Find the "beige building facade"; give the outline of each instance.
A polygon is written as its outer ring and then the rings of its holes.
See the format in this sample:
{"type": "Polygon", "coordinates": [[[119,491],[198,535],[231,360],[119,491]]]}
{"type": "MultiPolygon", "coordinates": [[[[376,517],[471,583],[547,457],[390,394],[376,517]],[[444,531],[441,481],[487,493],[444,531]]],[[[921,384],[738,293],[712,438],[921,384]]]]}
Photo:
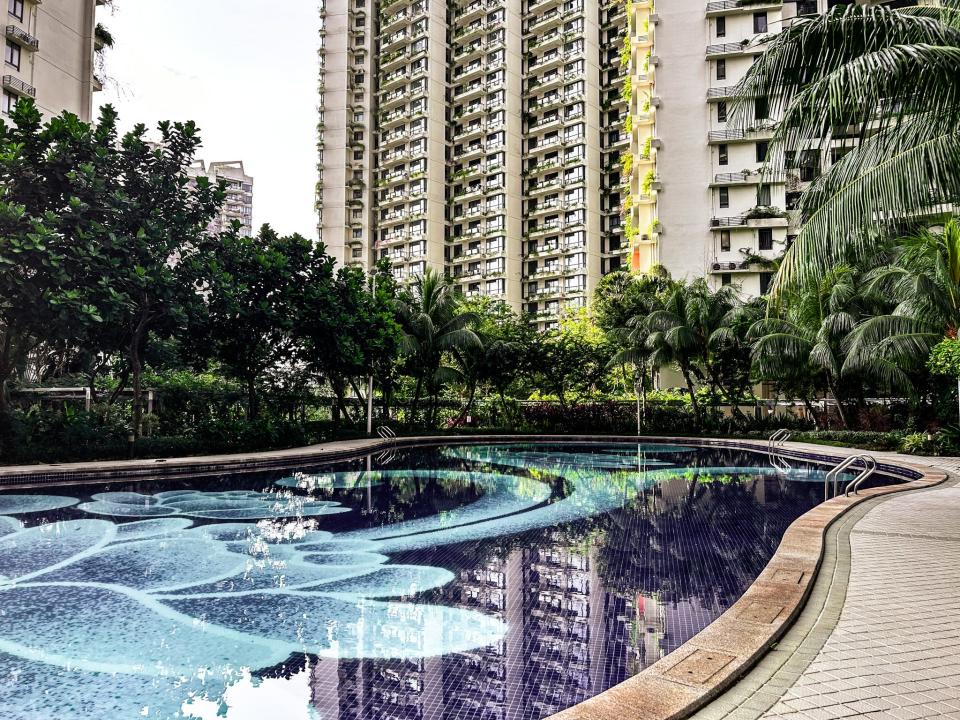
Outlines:
{"type": "Polygon", "coordinates": [[[100,89],[99,80],[95,77],[96,27],[96,8],[103,0],[7,0],[8,10],[5,26],[5,60],[2,78],[3,100],[0,110],[7,115],[20,97],[32,97],[43,114],[48,117],[66,110],[75,114],[85,121],[92,120],[93,92],[100,89]]]}
{"type": "Polygon", "coordinates": [[[565,310],[586,305],[602,275],[621,268],[644,272],[662,264],[677,278],[707,277],[713,287],[736,284],[747,297],[765,293],[773,274],[770,262],[788,248],[800,221],[794,210],[802,190],[834,159],[831,152],[770,157],[774,121],[763,98],[747,109],[747,123],[734,119],[733,89],[763,50],[763,40],[798,15],[825,11],[832,0],[781,3],[773,0],[682,0],[655,7],[653,0],[462,0],[449,6],[430,0],[325,0],[324,22],[337,22],[338,32],[326,28],[322,53],[321,184],[318,199],[321,238],[341,262],[365,266],[387,257],[401,281],[434,266],[455,279],[466,295],[497,298],[536,317],[541,327],[552,327],[565,310]]]}
{"type": "Polygon", "coordinates": [[[318,205],[320,238],[340,262],[368,268],[383,257],[390,260],[397,280],[406,280],[433,267],[453,277],[466,295],[490,297],[535,315],[543,327],[554,325],[565,309],[584,306],[603,273],[625,265],[628,249],[623,239],[620,154],[629,146],[623,126],[626,104],[620,93],[625,71],[620,60],[626,29],[624,4],[594,0],[469,0],[449,5],[431,0],[327,0],[321,11],[321,100],[318,205]]]}

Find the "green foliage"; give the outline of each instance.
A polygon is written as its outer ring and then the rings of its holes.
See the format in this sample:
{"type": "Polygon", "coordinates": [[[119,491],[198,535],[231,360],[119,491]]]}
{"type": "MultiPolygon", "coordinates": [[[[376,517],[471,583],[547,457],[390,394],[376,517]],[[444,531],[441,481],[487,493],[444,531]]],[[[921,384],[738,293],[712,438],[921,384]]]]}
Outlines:
{"type": "Polygon", "coordinates": [[[903,224],[952,204],[960,192],[960,28],[955,0],[898,10],[882,4],[843,4],[825,13],[798,18],[778,33],[738,87],[735,115],[740,124],[750,124],[756,98],[770,98],[771,117],[779,117],[772,146],[786,151],[820,153],[833,142],[835,128],[845,128],[847,154],[817,178],[802,196],[799,209],[805,221],[798,237],[788,253],[778,280],[778,288],[817,279],[834,265],[839,255],[856,261],[868,258],[885,236],[901,231],[903,224]]]}
{"type": "Polygon", "coordinates": [[[953,338],[942,341],[933,348],[927,362],[927,366],[933,374],[947,376],[955,379],[960,377],[960,340],[953,338]]]}

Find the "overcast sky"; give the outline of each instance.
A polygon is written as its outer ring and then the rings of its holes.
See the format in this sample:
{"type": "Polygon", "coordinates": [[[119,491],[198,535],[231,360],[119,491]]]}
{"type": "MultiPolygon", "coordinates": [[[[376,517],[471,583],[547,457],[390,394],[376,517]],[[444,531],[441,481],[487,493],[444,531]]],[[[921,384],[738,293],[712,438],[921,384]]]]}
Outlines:
{"type": "Polygon", "coordinates": [[[246,171],[254,177],[254,226],[267,222],[283,233],[296,232],[315,238],[314,198],[316,174],[317,5],[313,0],[265,3],[258,0],[115,0],[116,10],[100,7],[97,19],[108,27],[116,41],[107,58],[108,87],[96,96],[99,103],[111,103],[118,109],[124,130],[140,121],[153,128],[159,120],[195,120],[205,143],[200,155],[205,161],[243,160],[246,171]]]}

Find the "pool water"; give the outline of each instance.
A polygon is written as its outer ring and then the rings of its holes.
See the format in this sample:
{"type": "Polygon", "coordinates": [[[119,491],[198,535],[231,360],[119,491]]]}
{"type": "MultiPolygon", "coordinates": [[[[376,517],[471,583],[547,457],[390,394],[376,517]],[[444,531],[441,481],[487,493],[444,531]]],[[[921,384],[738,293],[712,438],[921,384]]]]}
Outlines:
{"type": "Polygon", "coordinates": [[[180,480],[62,487],[0,493],[0,717],[11,720],[42,718],[246,718],[539,720],[601,692],[640,671],[684,643],[736,601],[764,567],[791,522],[823,499],[823,469],[793,461],[787,470],[772,468],[765,454],[681,445],[591,444],[462,445],[393,452],[322,467],[180,480]]]}

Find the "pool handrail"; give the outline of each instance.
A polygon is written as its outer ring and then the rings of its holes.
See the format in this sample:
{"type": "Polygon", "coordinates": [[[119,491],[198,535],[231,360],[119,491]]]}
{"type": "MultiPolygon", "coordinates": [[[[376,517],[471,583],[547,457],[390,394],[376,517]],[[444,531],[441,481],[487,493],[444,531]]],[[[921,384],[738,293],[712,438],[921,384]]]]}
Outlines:
{"type": "Polygon", "coordinates": [[[845,497],[849,497],[852,491],[854,495],[858,494],[859,486],[876,472],[877,468],[877,463],[874,457],[866,454],[861,456],[865,461],[865,465],[861,474],[847,484],[845,491],[845,497]]]}
{"type": "Polygon", "coordinates": [[[856,463],[858,462],[862,463],[865,471],[871,462],[875,470],[876,463],[872,456],[861,454],[849,456],[840,462],[827,472],[824,479],[824,501],[830,500],[830,482],[833,481],[833,494],[835,497],[838,493],[839,474],[856,463]]]}
{"type": "Polygon", "coordinates": [[[792,435],[792,432],[784,428],[781,428],[770,435],[768,439],[768,454],[772,454],[774,450],[784,445],[792,435]]]}
{"type": "Polygon", "coordinates": [[[377,428],[377,433],[380,438],[384,440],[391,440],[396,439],[396,434],[390,427],[386,426],[381,426],[377,428]]]}

